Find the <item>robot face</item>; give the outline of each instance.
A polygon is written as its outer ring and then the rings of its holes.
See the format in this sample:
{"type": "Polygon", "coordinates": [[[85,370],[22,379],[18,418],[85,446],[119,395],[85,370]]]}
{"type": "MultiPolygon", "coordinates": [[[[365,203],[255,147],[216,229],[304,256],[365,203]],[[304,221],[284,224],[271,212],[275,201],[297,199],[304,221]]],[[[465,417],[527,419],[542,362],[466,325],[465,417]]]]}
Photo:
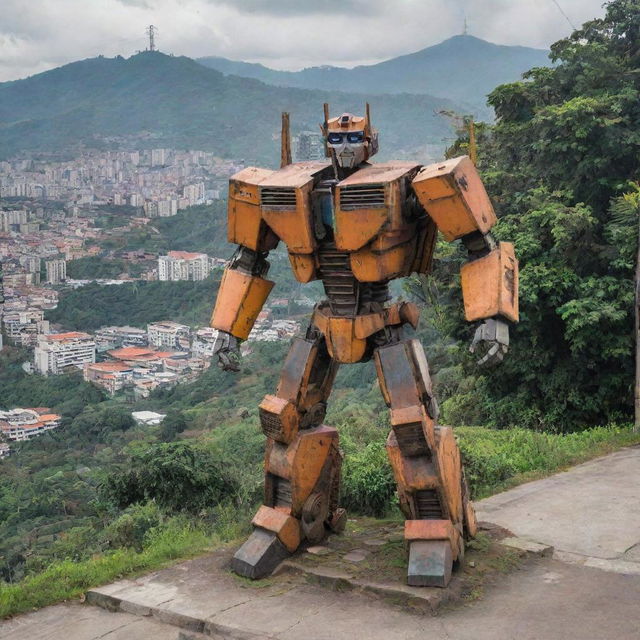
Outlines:
{"type": "Polygon", "coordinates": [[[367,144],[365,139],[364,130],[360,131],[329,131],[327,138],[327,142],[329,147],[334,150],[336,160],[339,166],[346,169],[355,168],[367,159],[368,155],[367,144]]]}

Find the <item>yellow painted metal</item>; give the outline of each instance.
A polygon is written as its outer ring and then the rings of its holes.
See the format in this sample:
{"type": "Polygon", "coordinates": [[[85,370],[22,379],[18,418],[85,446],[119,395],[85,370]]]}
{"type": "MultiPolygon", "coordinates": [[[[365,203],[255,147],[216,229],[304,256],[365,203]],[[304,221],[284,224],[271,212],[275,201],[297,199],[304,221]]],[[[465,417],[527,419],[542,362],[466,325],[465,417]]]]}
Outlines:
{"type": "Polygon", "coordinates": [[[495,213],[478,172],[470,158],[466,156],[424,167],[412,181],[412,186],[422,205],[447,240],[451,241],[475,231],[488,232],[497,220],[495,213]]]}
{"type": "Polygon", "coordinates": [[[519,319],[518,288],[518,263],[515,257],[514,249],[511,243],[501,242],[497,248],[485,257],[463,265],[461,269],[461,279],[466,321],[473,321],[500,315],[516,323],[519,319]]]}
{"type": "Polygon", "coordinates": [[[219,289],[215,307],[212,316],[210,326],[227,332],[242,340],[247,339],[258,315],[275,283],[259,277],[245,274],[233,269],[226,268],[219,289]]]}
{"type": "Polygon", "coordinates": [[[260,205],[260,182],[273,173],[269,170],[252,167],[248,167],[230,178],[229,187],[228,212],[228,238],[229,242],[247,247],[256,251],[267,251],[273,249],[277,245],[278,239],[270,230],[263,220],[260,205]]]}

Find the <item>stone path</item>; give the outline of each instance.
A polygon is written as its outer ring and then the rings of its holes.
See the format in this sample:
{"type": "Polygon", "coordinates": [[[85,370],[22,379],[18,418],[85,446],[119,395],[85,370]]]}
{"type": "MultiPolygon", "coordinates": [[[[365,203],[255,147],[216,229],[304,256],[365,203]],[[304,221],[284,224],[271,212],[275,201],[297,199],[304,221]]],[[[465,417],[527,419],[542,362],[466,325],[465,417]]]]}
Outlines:
{"type": "Polygon", "coordinates": [[[638,640],[640,633],[640,537],[640,448],[631,448],[579,466],[567,472],[508,491],[478,504],[479,516],[511,530],[521,538],[555,547],[554,557],[537,557],[486,590],[483,599],[432,616],[413,613],[366,593],[332,591],[285,575],[255,585],[233,577],[224,567],[224,553],[213,554],[134,580],[124,580],[90,592],[87,600],[106,607],[72,604],[55,606],[0,624],[0,640],[97,640],[150,640],[212,638],[275,640],[379,640],[517,640],[638,640]]]}

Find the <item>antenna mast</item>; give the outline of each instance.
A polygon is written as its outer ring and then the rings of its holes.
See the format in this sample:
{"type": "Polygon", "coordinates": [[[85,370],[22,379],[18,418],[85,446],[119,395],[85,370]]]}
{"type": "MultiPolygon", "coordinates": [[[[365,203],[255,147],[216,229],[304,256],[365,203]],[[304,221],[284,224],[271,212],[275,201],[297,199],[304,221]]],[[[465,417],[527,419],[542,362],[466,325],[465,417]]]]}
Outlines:
{"type": "Polygon", "coordinates": [[[149,46],[148,51],[156,51],[155,42],[155,36],[158,32],[158,28],[151,24],[146,30],[146,34],[148,35],[149,39],[149,46]]]}

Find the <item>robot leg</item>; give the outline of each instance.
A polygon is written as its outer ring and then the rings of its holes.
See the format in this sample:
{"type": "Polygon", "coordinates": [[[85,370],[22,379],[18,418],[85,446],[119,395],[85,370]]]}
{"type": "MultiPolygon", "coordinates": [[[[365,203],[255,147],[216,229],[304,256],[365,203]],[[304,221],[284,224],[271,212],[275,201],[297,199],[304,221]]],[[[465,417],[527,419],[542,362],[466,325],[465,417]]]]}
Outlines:
{"type": "Polygon", "coordinates": [[[392,429],[387,440],[387,450],[397,484],[401,510],[406,517],[405,536],[409,549],[408,585],[447,587],[451,575],[453,561],[460,560],[464,552],[464,537],[475,536],[476,529],[474,511],[469,499],[463,472],[460,452],[451,428],[437,426],[437,405],[433,396],[431,382],[424,352],[419,340],[408,340],[378,348],[375,353],[375,361],[381,387],[385,401],[390,408],[392,429]]]}
{"type": "Polygon", "coordinates": [[[320,333],[310,332],[305,339],[295,339],[286,359],[275,395],[267,395],[260,405],[260,422],[267,439],[265,462],[265,500],[253,520],[254,532],[233,557],[232,569],[240,575],[254,579],[268,575],[305,540],[314,543],[320,542],[327,534],[328,530],[341,531],[346,523],[346,513],[338,505],[342,453],[339,448],[337,430],[322,424],[326,409],[326,404],[338,367],[328,354],[324,338],[320,333]]]}

